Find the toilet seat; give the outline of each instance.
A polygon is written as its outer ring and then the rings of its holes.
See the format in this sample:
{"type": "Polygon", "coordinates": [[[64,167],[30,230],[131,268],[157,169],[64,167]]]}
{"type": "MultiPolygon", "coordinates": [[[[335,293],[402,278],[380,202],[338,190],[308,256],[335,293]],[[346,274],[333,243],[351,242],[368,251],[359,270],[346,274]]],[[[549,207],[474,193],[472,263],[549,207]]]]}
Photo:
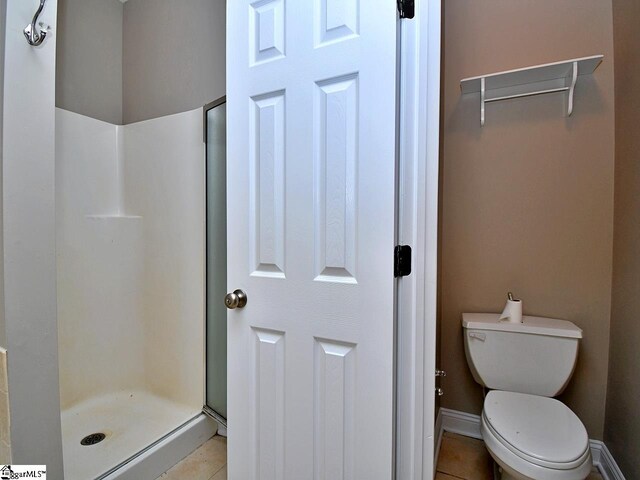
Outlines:
{"type": "Polygon", "coordinates": [[[591,458],[588,437],[585,427],[574,413],[562,403],[551,398],[512,392],[492,391],[486,396],[482,418],[482,434],[487,446],[499,463],[523,475],[527,478],[569,480],[586,478],[591,470],[591,458]]]}

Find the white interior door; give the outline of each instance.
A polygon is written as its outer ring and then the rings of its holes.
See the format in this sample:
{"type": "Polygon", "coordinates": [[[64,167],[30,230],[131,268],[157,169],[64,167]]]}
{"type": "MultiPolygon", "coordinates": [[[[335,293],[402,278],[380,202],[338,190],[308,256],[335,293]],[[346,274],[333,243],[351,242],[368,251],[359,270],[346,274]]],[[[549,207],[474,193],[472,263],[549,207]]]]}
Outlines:
{"type": "Polygon", "coordinates": [[[247,305],[228,312],[228,456],[230,480],[266,479],[391,479],[393,460],[394,290],[393,264],[396,113],[396,9],[394,0],[233,0],[227,4],[228,212],[228,289],[241,289],[248,295],[247,305]]]}

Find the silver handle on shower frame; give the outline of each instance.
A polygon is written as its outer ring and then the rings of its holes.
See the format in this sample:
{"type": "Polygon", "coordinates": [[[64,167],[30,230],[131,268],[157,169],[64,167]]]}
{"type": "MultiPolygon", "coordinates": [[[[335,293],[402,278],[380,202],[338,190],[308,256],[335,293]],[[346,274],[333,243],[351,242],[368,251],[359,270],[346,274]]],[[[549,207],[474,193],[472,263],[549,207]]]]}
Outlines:
{"type": "MultiPolygon", "coordinates": [[[[29,45],[34,46],[40,46],[43,42],[47,34],[47,28],[41,28],[37,32],[36,25],[37,21],[44,7],[46,0],[40,0],[39,6],[32,19],[31,23],[27,25],[23,31],[29,45]]],[[[40,21],[40,27],[43,27],[43,23],[40,21]]]]}

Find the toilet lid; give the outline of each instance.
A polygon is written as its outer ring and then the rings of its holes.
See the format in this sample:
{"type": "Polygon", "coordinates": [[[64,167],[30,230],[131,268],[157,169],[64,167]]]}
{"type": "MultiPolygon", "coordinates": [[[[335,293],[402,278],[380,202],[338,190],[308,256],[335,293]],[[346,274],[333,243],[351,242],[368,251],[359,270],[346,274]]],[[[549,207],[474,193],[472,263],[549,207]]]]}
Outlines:
{"type": "Polygon", "coordinates": [[[490,391],[486,397],[484,404],[484,417],[496,433],[512,447],[526,456],[546,463],[563,464],[574,462],[584,455],[589,447],[587,432],[581,421],[569,408],[559,401],[551,398],[505,391],[490,391]]]}

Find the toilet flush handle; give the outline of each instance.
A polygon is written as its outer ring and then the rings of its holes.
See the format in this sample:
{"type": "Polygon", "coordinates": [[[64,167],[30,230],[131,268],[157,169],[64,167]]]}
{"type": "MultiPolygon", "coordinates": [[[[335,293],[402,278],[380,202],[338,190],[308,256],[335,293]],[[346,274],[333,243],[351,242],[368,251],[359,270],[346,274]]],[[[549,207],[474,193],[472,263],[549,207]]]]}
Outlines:
{"type": "Polygon", "coordinates": [[[486,334],[478,332],[474,332],[472,331],[468,333],[469,338],[474,338],[484,342],[486,339],[486,334]]]}

